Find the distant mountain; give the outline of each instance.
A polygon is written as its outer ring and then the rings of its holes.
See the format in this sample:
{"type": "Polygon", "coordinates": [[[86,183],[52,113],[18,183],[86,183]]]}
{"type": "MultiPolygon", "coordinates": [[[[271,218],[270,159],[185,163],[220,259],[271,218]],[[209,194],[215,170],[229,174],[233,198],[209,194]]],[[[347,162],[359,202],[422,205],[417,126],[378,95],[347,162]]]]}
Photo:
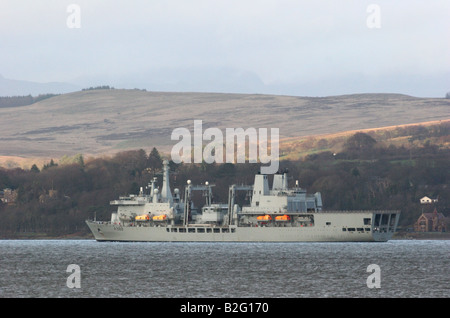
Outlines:
{"type": "Polygon", "coordinates": [[[82,89],[78,86],[73,84],[57,82],[44,83],[40,83],[28,81],[19,80],[7,79],[0,75],[0,96],[25,96],[29,95],[36,96],[44,94],[59,94],[73,92],[82,89]]]}
{"type": "Polygon", "coordinates": [[[321,78],[299,78],[287,80],[265,80],[255,72],[225,67],[196,67],[184,68],[176,67],[170,68],[163,67],[154,69],[118,74],[87,75],[72,79],[69,81],[83,87],[110,85],[116,88],[131,89],[137,88],[152,91],[175,92],[198,92],[260,94],[300,96],[315,96],[319,97],[360,93],[400,93],[417,97],[429,97],[442,98],[449,90],[450,72],[445,72],[438,74],[404,74],[400,73],[386,74],[382,76],[371,76],[360,73],[355,73],[344,76],[332,76],[321,78]]]}
{"type": "Polygon", "coordinates": [[[210,127],[218,127],[225,134],[226,128],[279,128],[280,138],[292,138],[373,128],[402,125],[449,119],[450,109],[450,99],[440,98],[420,98],[397,94],[360,94],[324,97],[306,97],[252,94],[202,93],[179,93],[151,92],[140,90],[100,89],[74,92],[53,97],[25,106],[10,108],[0,108],[0,156],[45,157],[58,157],[80,153],[87,155],[109,154],[128,149],[141,149],[150,150],[154,147],[163,152],[169,152],[178,141],[170,140],[173,130],[180,127],[188,129],[193,136],[194,120],[203,120],[203,131],[210,127]]]}
{"type": "Polygon", "coordinates": [[[261,79],[258,75],[252,72],[220,67],[212,68],[192,67],[190,68],[164,68],[121,74],[87,75],[72,79],[72,82],[84,87],[103,85],[107,84],[117,88],[128,89],[145,89],[153,91],[170,92],[200,92],[223,93],[261,93],[271,90],[261,79]]]}

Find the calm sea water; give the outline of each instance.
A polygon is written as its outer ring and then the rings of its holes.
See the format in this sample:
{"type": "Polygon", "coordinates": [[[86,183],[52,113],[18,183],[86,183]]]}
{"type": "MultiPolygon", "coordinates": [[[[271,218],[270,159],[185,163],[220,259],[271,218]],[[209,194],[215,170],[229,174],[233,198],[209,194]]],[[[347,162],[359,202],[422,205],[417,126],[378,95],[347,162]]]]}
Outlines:
{"type": "Polygon", "coordinates": [[[435,241],[395,240],[385,243],[104,243],[88,240],[0,240],[0,297],[6,298],[15,297],[107,297],[195,298],[288,297],[294,298],[307,297],[388,297],[396,298],[423,297],[450,297],[450,241],[435,241]],[[379,288],[368,288],[367,277],[376,273],[380,274],[374,282],[380,282],[379,288]],[[379,266],[379,272],[366,271],[371,263],[379,266]],[[79,271],[70,270],[71,263],[79,266],[79,271]],[[67,287],[79,281],[80,286],[67,287]]]}

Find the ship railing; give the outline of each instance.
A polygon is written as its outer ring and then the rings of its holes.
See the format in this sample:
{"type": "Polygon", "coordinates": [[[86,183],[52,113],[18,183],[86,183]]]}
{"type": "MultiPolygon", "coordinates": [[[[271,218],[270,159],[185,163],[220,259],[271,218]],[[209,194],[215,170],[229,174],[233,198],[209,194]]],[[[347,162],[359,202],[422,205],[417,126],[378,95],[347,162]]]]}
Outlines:
{"type": "Polygon", "coordinates": [[[321,213],[367,213],[386,214],[399,214],[400,212],[400,210],[321,210],[320,214],[321,213]]]}
{"type": "Polygon", "coordinates": [[[143,205],[145,204],[145,200],[112,200],[114,201],[110,201],[110,205],[143,205]]]}

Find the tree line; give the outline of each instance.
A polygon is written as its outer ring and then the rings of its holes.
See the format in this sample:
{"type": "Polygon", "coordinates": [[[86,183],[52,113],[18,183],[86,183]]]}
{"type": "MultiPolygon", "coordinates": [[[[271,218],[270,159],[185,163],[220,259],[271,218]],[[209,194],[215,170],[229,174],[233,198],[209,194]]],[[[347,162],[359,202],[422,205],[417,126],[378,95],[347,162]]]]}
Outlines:
{"type": "Polygon", "coordinates": [[[10,96],[0,97],[0,108],[23,106],[30,105],[39,101],[50,98],[55,96],[59,96],[56,94],[42,94],[34,97],[31,95],[23,96],[10,96]]]}
{"type": "MultiPolygon", "coordinates": [[[[285,160],[280,162],[280,170],[289,169],[289,183],[292,187],[297,179],[301,188],[306,188],[310,193],[321,192],[325,210],[377,209],[401,209],[400,226],[411,227],[423,210],[418,200],[424,196],[438,198],[437,209],[445,215],[450,215],[450,206],[448,201],[450,196],[448,160],[450,153],[449,149],[428,144],[410,148],[378,145],[372,137],[359,133],[348,139],[342,152],[332,153],[327,151],[307,156],[298,160],[285,160]]],[[[75,233],[88,234],[88,229],[84,222],[87,219],[109,220],[114,207],[109,206],[109,202],[123,195],[139,192],[140,187],[145,187],[156,176],[162,186],[162,157],[154,147],[148,155],[143,149],[121,152],[111,157],[85,159],[79,156],[56,163],[47,164],[41,168],[35,166],[31,169],[0,169],[0,189],[9,188],[17,191],[17,203],[8,205],[0,203],[0,237],[13,237],[26,233],[44,233],[53,236],[75,233]]],[[[215,185],[213,201],[227,203],[228,187],[233,184],[252,184],[255,174],[259,172],[260,166],[252,163],[238,164],[176,164],[170,162],[171,173],[170,182],[172,188],[179,188],[182,194],[188,179],[195,184],[208,182],[215,185]]],[[[239,203],[246,203],[245,194],[240,194],[239,203]]]]}
{"type": "Polygon", "coordinates": [[[111,87],[108,85],[104,85],[100,86],[92,87],[92,86],[88,88],[83,88],[82,91],[99,90],[113,90],[114,88],[115,87],[111,87]]]}

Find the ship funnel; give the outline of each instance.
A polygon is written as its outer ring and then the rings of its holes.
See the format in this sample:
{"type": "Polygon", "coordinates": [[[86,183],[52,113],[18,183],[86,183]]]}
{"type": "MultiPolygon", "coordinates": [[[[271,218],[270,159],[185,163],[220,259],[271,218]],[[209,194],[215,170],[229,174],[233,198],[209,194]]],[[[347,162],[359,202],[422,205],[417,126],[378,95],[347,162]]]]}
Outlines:
{"type": "Polygon", "coordinates": [[[272,190],[287,190],[288,188],[288,177],[286,172],[282,173],[284,174],[275,174],[274,176],[272,190]]]}
{"type": "Polygon", "coordinates": [[[163,163],[163,183],[161,191],[161,199],[165,202],[173,202],[173,198],[171,192],[169,182],[169,164],[168,160],[164,160],[163,163]]]}
{"type": "Polygon", "coordinates": [[[253,187],[252,205],[258,205],[260,201],[263,196],[269,195],[270,191],[269,190],[268,178],[267,175],[263,175],[259,174],[255,175],[254,188],[253,187]]]}

